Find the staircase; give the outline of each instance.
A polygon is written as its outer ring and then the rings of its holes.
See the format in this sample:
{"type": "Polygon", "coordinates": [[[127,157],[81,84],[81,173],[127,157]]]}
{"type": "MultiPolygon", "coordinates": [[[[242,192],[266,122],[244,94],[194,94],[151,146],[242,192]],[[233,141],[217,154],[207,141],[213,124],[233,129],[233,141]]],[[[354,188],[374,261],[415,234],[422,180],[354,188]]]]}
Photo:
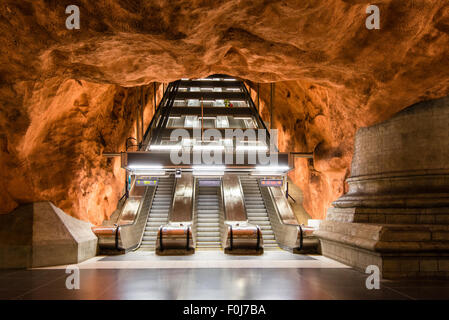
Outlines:
{"type": "Polygon", "coordinates": [[[169,211],[172,203],[175,179],[172,174],[170,177],[158,179],[158,183],[146,224],[145,229],[140,248],[147,251],[155,251],[156,245],[157,233],[161,225],[167,224],[169,211]]]}
{"type": "Polygon", "coordinates": [[[220,216],[222,208],[221,202],[220,187],[212,187],[200,186],[199,180],[197,183],[196,206],[196,248],[214,248],[216,249],[221,248],[220,227],[220,216]]]}
{"type": "Polygon", "coordinates": [[[247,177],[240,177],[240,181],[242,186],[244,198],[245,205],[247,212],[248,222],[255,225],[258,225],[261,229],[264,247],[265,249],[274,248],[278,248],[274,233],[272,229],[268,214],[261,194],[257,178],[247,177]]]}

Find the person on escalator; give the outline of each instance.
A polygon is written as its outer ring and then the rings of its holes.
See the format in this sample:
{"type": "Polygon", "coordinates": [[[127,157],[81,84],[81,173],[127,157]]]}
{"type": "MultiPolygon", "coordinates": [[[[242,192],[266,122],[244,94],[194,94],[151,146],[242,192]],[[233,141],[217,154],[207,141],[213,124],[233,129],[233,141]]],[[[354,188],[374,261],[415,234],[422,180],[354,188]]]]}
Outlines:
{"type": "Polygon", "coordinates": [[[231,107],[232,109],[233,105],[230,101],[229,99],[225,99],[224,101],[225,105],[225,107],[231,107]]]}

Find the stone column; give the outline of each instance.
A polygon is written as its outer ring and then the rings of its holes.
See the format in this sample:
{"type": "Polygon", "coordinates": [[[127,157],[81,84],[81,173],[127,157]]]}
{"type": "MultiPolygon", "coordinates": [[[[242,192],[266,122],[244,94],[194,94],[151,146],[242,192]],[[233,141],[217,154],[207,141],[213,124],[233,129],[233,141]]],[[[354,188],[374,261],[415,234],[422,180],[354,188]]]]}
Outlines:
{"type": "Polygon", "coordinates": [[[326,219],[315,233],[320,239],[323,254],[364,271],[368,265],[378,265],[384,278],[411,277],[449,277],[449,96],[441,99],[418,103],[402,111],[389,120],[374,126],[360,129],[356,134],[354,156],[352,161],[351,176],[348,180],[349,191],[333,203],[333,207],[328,210],[326,219]]]}

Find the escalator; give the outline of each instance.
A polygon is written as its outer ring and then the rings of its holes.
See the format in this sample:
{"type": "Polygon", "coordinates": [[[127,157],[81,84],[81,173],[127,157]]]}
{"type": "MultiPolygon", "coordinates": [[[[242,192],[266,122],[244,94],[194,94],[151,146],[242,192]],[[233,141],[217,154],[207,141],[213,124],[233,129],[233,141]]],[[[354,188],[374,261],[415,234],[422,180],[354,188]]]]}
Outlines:
{"type": "Polygon", "coordinates": [[[140,249],[148,251],[154,251],[156,247],[157,234],[161,225],[165,225],[168,221],[168,217],[173,198],[173,192],[175,181],[175,177],[172,175],[165,178],[159,178],[155,193],[146,223],[145,230],[141,242],[140,249]]]}
{"type": "Polygon", "coordinates": [[[267,130],[244,82],[238,79],[224,75],[213,75],[203,79],[182,79],[169,84],[152,120],[138,146],[138,151],[120,152],[122,168],[127,169],[126,194],[127,198],[120,202],[116,211],[120,218],[105,222],[94,230],[99,238],[100,248],[123,252],[138,248],[162,255],[194,253],[195,248],[223,249],[224,253],[249,254],[262,254],[264,248],[280,248],[299,251],[303,245],[303,232],[286,199],[282,183],[275,186],[263,185],[263,179],[282,181],[290,168],[288,154],[269,150],[270,157],[275,155],[277,160],[274,166],[261,161],[261,156],[256,154],[255,161],[250,160],[256,150],[268,150],[270,133],[256,138],[254,130],[267,130]],[[205,138],[208,129],[221,136],[210,141],[205,138]],[[213,166],[202,156],[196,161],[196,155],[209,155],[214,154],[213,166]],[[171,135],[181,128],[185,134],[175,139],[171,135]],[[232,133],[231,137],[225,136],[229,129],[232,133]],[[157,184],[147,180],[155,180],[159,176],[157,184]],[[241,133],[246,139],[238,138],[241,133]]]}
{"type": "Polygon", "coordinates": [[[271,225],[269,216],[262,197],[258,181],[256,178],[250,177],[240,177],[240,180],[243,192],[245,205],[247,214],[248,222],[252,224],[260,227],[262,234],[263,241],[265,249],[270,248],[278,248],[274,233],[271,225]]]}
{"type": "Polygon", "coordinates": [[[222,213],[221,196],[221,191],[219,185],[222,182],[219,180],[215,180],[216,182],[210,180],[205,180],[197,179],[196,198],[196,248],[214,248],[216,249],[221,248],[220,227],[220,217],[222,213]],[[206,183],[210,181],[215,185],[211,185],[206,183]]]}

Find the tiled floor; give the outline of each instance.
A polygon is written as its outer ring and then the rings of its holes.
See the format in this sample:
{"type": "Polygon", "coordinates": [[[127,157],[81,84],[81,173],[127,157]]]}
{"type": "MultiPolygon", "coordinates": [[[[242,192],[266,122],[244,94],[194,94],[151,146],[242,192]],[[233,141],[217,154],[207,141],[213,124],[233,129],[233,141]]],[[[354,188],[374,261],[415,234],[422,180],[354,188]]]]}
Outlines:
{"type": "Polygon", "coordinates": [[[143,254],[137,252],[122,256],[110,257],[97,257],[78,265],[80,269],[80,290],[70,290],[66,289],[66,280],[69,275],[65,273],[65,267],[28,270],[0,270],[0,299],[194,299],[223,299],[227,300],[244,299],[272,299],[276,300],[305,299],[449,299],[449,281],[382,281],[380,290],[367,290],[365,284],[367,275],[320,256],[300,256],[282,252],[273,252],[257,257],[237,256],[224,256],[219,253],[203,252],[190,257],[158,257],[148,253],[143,254]],[[181,267],[184,262],[189,267],[181,267]]]}

